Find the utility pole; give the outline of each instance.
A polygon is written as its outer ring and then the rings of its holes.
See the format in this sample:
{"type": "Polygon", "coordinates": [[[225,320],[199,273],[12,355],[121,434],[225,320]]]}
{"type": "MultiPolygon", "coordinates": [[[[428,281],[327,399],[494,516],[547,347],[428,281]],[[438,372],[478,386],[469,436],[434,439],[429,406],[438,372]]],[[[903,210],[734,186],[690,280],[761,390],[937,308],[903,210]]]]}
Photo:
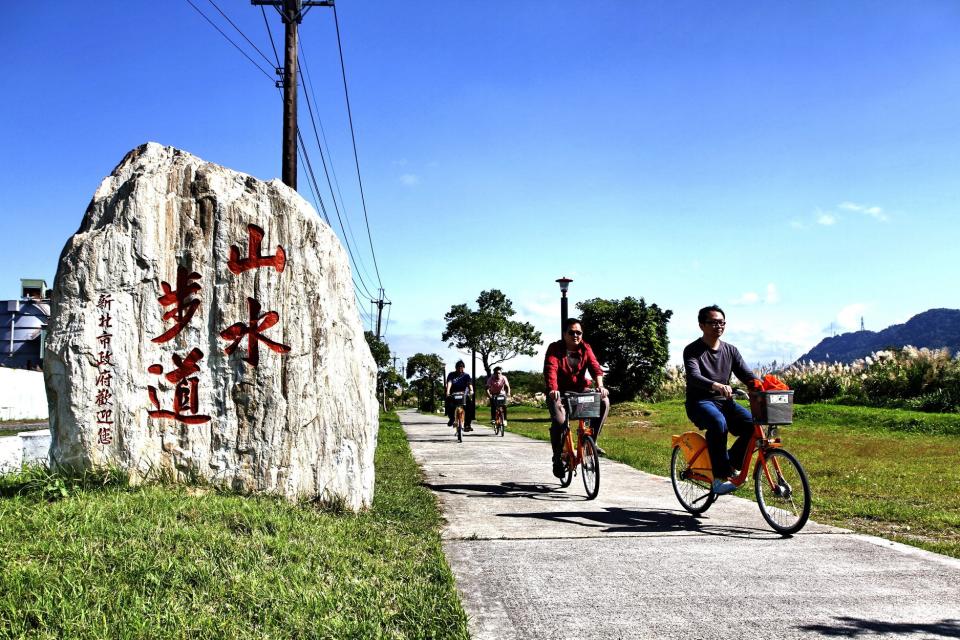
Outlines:
{"type": "Polygon", "coordinates": [[[384,300],[384,288],[379,288],[380,296],[378,300],[371,300],[372,303],[377,305],[377,315],[376,336],[379,340],[381,336],[381,328],[382,312],[384,307],[393,303],[384,300]]]}
{"type": "Polygon", "coordinates": [[[282,83],[284,90],[282,168],[282,181],[292,189],[297,190],[297,69],[298,27],[306,11],[313,6],[333,6],[333,0],[251,0],[252,5],[274,6],[278,9],[285,27],[285,51],[284,68],[278,86],[282,83]]]}

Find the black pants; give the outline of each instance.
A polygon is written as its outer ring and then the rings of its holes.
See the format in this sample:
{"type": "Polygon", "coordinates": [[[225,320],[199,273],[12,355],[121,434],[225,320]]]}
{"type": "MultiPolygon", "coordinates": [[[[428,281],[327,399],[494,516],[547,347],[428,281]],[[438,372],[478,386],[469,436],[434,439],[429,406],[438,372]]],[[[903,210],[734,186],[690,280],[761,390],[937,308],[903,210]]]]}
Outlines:
{"type": "MultiPolygon", "coordinates": [[[[554,462],[559,462],[563,448],[563,435],[566,419],[566,408],[562,396],[555,400],[547,396],[547,406],[550,412],[551,422],[550,433],[554,462]]],[[[598,442],[602,427],[610,408],[609,397],[603,397],[601,403],[601,415],[597,418],[590,418],[590,423],[593,434],[594,442],[598,442]]]]}
{"type": "MultiPolygon", "coordinates": [[[[475,419],[475,403],[472,396],[467,399],[465,406],[465,426],[470,426],[471,422],[475,419]]],[[[457,405],[451,401],[448,396],[445,401],[445,410],[449,423],[453,421],[455,408],[457,405]]]]}

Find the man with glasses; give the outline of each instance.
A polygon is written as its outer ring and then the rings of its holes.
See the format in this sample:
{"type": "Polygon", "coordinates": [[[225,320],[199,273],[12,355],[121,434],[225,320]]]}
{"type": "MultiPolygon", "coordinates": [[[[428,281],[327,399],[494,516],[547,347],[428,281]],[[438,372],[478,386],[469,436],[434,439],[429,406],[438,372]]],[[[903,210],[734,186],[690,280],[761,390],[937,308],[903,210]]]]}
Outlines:
{"type": "Polygon", "coordinates": [[[598,439],[603,422],[609,410],[609,402],[608,393],[603,384],[603,372],[591,348],[583,339],[583,331],[579,319],[571,318],[565,321],[563,339],[550,344],[546,352],[544,366],[544,375],[547,392],[547,404],[551,418],[550,432],[553,455],[552,459],[553,475],[559,478],[563,478],[564,470],[561,459],[563,444],[562,437],[566,419],[566,410],[562,397],[563,392],[585,392],[590,384],[586,374],[588,370],[602,398],[602,405],[600,418],[590,418],[595,441],[598,439]]]}
{"type": "Polygon", "coordinates": [[[739,473],[734,467],[741,464],[753,430],[751,413],[732,399],[733,391],[729,383],[732,373],[742,382],[748,385],[756,377],[748,367],[736,347],[720,340],[726,325],[724,312],[719,306],[713,305],[699,309],[698,320],[702,336],[684,348],[683,354],[686,382],[686,414],[700,430],[706,430],[706,439],[714,476],[713,491],[718,494],[729,493],[737,487],[726,479],[739,473]],[[728,432],[738,437],[732,447],[727,451],[728,432]]]}

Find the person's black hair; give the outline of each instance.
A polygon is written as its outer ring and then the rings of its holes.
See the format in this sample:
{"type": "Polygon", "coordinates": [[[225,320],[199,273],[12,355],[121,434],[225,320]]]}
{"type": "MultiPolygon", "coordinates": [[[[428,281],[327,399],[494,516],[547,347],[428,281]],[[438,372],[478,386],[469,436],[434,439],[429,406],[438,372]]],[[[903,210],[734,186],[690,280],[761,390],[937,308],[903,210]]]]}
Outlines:
{"type": "Polygon", "coordinates": [[[493,370],[494,373],[502,371],[502,367],[496,366],[493,370]]]}
{"type": "Polygon", "coordinates": [[[464,361],[460,360],[458,360],[455,365],[455,368],[463,366],[465,369],[465,365],[464,361]]]}
{"type": "Polygon", "coordinates": [[[698,313],[698,323],[704,323],[708,321],[710,313],[715,311],[720,313],[725,319],[725,313],[718,305],[714,304],[700,309],[698,313]]]}
{"type": "Polygon", "coordinates": [[[569,318],[565,321],[564,326],[565,330],[569,329],[572,325],[577,324],[582,324],[579,318],[569,318]]]}

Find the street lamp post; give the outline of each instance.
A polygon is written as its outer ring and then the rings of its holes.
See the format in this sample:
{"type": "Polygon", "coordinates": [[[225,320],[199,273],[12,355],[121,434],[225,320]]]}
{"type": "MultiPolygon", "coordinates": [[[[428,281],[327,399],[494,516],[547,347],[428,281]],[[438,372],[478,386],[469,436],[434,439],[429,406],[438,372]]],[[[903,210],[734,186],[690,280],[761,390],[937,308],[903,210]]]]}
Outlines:
{"type": "Polygon", "coordinates": [[[567,293],[570,283],[574,280],[564,277],[563,277],[556,280],[560,287],[561,293],[561,337],[562,337],[565,325],[568,318],[568,304],[567,293]]]}

